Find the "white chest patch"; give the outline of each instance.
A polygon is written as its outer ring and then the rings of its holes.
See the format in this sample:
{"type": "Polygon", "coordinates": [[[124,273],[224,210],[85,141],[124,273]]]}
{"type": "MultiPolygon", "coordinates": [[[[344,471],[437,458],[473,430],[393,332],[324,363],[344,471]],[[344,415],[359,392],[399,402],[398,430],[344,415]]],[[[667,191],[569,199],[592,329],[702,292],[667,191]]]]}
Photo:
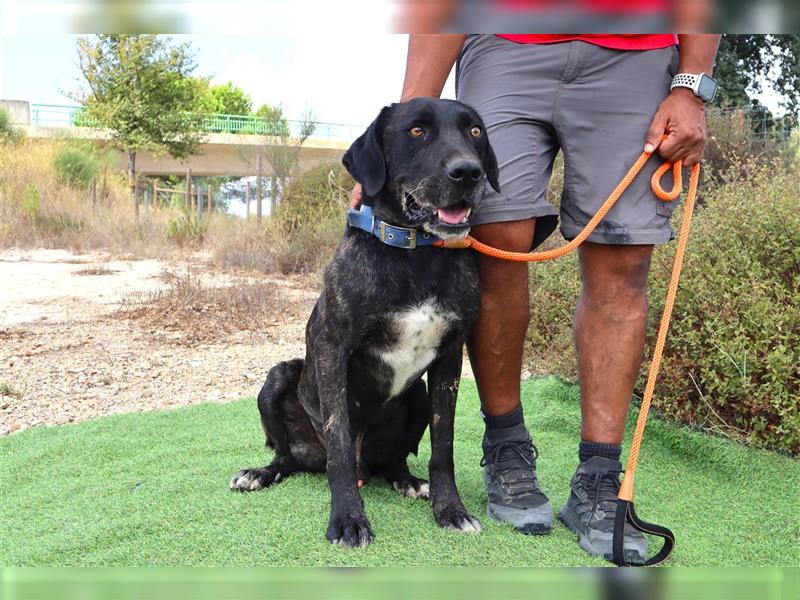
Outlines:
{"type": "Polygon", "coordinates": [[[397,340],[393,347],[377,352],[383,361],[392,368],[394,374],[389,397],[395,397],[407,386],[412,377],[416,376],[434,360],[437,349],[451,322],[456,318],[455,314],[444,311],[434,302],[429,301],[394,314],[392,324],[397,340]]]}

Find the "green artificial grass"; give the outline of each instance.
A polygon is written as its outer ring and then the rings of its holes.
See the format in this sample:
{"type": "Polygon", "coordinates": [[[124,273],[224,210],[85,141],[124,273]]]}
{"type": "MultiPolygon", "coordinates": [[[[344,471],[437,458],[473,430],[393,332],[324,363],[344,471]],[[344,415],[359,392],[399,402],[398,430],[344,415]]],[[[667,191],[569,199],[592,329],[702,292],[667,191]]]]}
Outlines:
{"type": "MultiPolygon", "coordinates": [[[[228,479],[240,468],[265,465],[268,459],[254,399],[224,404],[207,404],[167,411],[120,415],[72,425],[34,429],[0,439],[0,529],[0,561],[5,565],[183,565],[500,566],[607,565],[604,560],[587,556],[560,521],[549,536],[524,536],[484,517],[485,495],[480,467],[482,426],[474,382],[464,381],[458,407],[455,447],[456,476],[463,501],[484,524],[484,532],[471,536],[437,528],[426,502],[398,496],[382,479],[372,479],[362,491],[376,539],[366,550],[331,547],[324,538],[330,497],[325,477],[318,474],[298,474],[267,490],[243,494],[229,491],[228,479]]],[[[800,564],[800,531],[797,495],[800,485],[798,462],[778,454],[751,449],[653,419],[648,426],[636,483],[636,506],[641,518],[670,527],[678,537],[675,551],[667,564],[697,566],[749,565],[792,566],[800,564]]],[[[577,388],[554,379],[523,382],[525,416],[541,454],[538,471],[541,484],[557,510],[566,499],[577,460],[579,413],[577,388]]],[[[410,461],[411,471],[424,477],[430,452],[427,433],[418,456],[410,461]]]]}

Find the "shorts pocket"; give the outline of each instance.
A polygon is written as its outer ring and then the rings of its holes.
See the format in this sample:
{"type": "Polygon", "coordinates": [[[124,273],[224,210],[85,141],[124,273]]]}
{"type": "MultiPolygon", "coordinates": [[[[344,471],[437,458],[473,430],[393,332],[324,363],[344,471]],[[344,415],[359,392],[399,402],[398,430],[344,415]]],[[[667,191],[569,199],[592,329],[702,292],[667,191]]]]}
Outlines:
{"type": "Polygon", "coordinates": [[[667,202],[656,199],[657,204],[656,209],[657,214],[663,217],[670,218],[678,204],[681,203],[679,199],[667,202]]]}

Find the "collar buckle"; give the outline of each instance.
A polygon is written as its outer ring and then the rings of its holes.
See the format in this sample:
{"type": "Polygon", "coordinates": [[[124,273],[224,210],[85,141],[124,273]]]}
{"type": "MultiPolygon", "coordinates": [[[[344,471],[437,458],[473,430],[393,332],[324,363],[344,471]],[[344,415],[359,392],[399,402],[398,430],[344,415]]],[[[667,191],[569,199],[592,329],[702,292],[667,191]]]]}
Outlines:
{"type": "Polygon", "coordinates": [[[407,239],[409,244],[408,249],[415,249],[417,246],[417,229],[408,229],[408,235],[407,239]]]}

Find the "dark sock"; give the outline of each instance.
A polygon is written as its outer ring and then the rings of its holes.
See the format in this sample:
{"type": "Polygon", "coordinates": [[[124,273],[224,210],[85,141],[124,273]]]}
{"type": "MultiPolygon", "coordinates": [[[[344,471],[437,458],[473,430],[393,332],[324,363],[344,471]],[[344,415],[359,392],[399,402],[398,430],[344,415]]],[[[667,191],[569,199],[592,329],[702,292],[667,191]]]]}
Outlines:
{"type": "Polygon", "coordinates": [[[595,456],[599,456],[615,460],[619,460],[621,455],[621,445],[598,443],[589,441],[581,440],[579,447],[579,459],[581,463],[585,462],[595,456]]]}
{"type": "Polygon", "coordinates": [[[522,407],[520,406],[508,413],[501,415],[493,416],[487,415],[481,412],[487,430],[504,429],[516,426],[524,423],[522,407]]]}

